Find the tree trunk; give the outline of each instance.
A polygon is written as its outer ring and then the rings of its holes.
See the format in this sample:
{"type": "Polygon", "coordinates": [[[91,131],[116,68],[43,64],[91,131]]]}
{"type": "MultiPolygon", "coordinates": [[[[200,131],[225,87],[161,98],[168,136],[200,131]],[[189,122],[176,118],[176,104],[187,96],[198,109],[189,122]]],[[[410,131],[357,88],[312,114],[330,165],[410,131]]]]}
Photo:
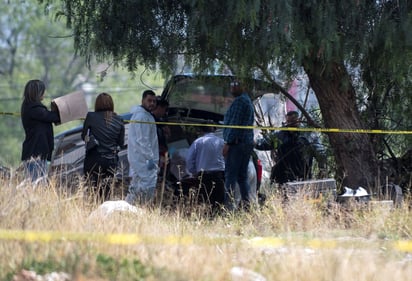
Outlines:
{"type": "MultiPolygon", "coordinates": [[[[316,62],[311,61],[310,64],[304,66],[312,88],[318,100],[324,123],[326,128],[355,129],[364,129],[360,117],[356,104],[356,95],[349,76],[343,63],[330,63],[327,65],[318,61],[316,62]]],[[[344,186],[354,188],[360,186],[367,188],[371,192],[377,191],[379,180],[379,174],[376,156],[371,141],[370,135],[362,133],[328,133],[329,140],[333,151],[337,167],[337,173],[338,179],[341,179],[344,186]]]]}

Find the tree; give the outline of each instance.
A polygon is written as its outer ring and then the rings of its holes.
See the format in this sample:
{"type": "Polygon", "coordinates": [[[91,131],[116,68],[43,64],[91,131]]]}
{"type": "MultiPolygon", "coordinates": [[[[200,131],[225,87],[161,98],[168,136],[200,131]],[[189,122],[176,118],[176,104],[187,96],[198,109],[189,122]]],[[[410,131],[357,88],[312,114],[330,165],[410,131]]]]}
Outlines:
{"type": "Polygon", "coordinates": [[[2,136],[0,140],[0,165],[14,165],[20,162],[21,150],[21,144],[24,138],[24,134],[19,115],[25,83],[30,79],[41,79],[47,83],[47,90],[45,104],[49,104],[51,99],[73,91],[72,84],[78,73],[88,73],[84,59],[74,53],[73,42],[70,38],[64,38],[70,31],[62,24],[51,23],[40,6],[36,5],[36,0],[28,1],[4,1],[0,8],[0,75],[1,79],[0,106],[0,112],[17,113],[13,116],[1,115],[0,129],[2,136]]]}
{"type": "MultiPolygon", "coordinates": [[[[148,71],[140,66],[138,71],[143,73],[136,79],[125,69],[113,67],[111,63],[96,64],[95,60],[90,61],[90,68],[87,67],[85,59],[75,52],[73,45],[72,31],[66,28],[64,22],[57,22],[46,16],[42,7],[38,5],[37,0],[11,1],[1,1],[0,11],[0,112],[16,113],[16,115],[0,115],[0,165],[15,166],[20,163],[21,151],[21,144],[24,138],[24,134],[19,115],[23,92],[25,83],[30,79],[41,79],[47,83],[47,89],[44,104],[49,106],[51,99],[82,88],[86,84],[92,85],[93,90],[87,93],[88,108],[93,108],[94,97],[102,91],[110,93],[114,100],[116,111],[120,113],[127,112],[131,108],[130,101],[140,102],[138,94],[143,92],[150,85],[154,90],[163,88],[163,81],[158,73],[148,71]]],[[[81,121],[74,121],[54,127],[55,134],[82,123],[81,121]]],[[[50,13],[57,9],[58,5],[47,8],[50,13]]]]}
{"type": "MultiPolygon", "coordinates": [[[[412,50],[412,3],[406,0],[348,0],[344,1],[306,0],[271,1],[267,0],[230,0],[226,1],[182,0],[157,1],[145,0],[102,0],[98,1],[64,0],[60,15],[66,16],[68,26],[73,29],[76,49],[88,58],[113,58],[116,63],[125,63],[131,71],[135,70],[139,61],[152,68],[158,65],[166,72],[172,71],[177,55],[184,55],[187,61],[201,70],[210,67],[218,60],[225,63],[239,76],[255,74],[259,70],[262,76],[271,81],[276,88],[281,89],[270,70],[274,66],[291,75],[303,69],[318,100],[325,127],[349,129],[379,129],[385,124],[378,122],[374,124],[362,120],[362,114],[365,110],[362,97],[383,97],[382,88],[373,86],[378,78],[388,74],[386,86],[395,84],[401,86],[399,78],[405,72],[410,77],[409,67],[412,50]],[[354,69],[358,76],[350,76],[354,69]],[[366,90],[366,94],[358,90],[366,90]]],[[[338,177],[347,179],[345,183],[349,187],[366,186],[376,191],[380,175],[374,137],[368,134],[342,133],[329,133],[329,138],[337,165],[338,177]]],[[[394,95],[405,95],[401,88],[391,88],[394,95]]],[[[39,0],[43,3],[52,4],[53,0],[39,0]]],[[[367,109],[375,110],[367,103],[367,109]]]]}

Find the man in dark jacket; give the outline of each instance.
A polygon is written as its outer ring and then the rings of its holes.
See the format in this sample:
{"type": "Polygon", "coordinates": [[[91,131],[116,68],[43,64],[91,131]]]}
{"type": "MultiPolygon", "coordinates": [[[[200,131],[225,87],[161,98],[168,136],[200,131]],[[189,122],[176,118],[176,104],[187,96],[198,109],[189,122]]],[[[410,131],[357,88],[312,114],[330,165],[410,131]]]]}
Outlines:
{"type": "MultiPolygon", "coordinates": [[[[164,173],[164,169],[168,170],[167,169],[167,163],[166,159],[168,150],[167,140],[170,136],[171,132],[169,126],[162,124],[156,124],[159,148],[159,176],[162,177],[164,173]]],[[[156,122],[167,122],[167,116],[169,105],[169,101],[165,100],[158,96],[156,99],[156,107],[151,112],[156,122]]]]}

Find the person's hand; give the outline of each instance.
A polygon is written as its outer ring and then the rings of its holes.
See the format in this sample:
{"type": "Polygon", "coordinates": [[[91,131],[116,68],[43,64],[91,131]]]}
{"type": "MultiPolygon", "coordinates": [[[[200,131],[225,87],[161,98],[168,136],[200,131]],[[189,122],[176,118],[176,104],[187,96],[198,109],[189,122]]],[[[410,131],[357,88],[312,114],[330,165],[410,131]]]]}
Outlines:
{"type": "Polygon", "coordinates": [[[229,145],[225,143],[223,147],[222,154],[225,158],[226,157],[229,151],[230,146],[229,145]]]}
{"type": "Polygon", "coordinates": [[[167,126],[165,127],[162,128],[162,129],[165,137],[168,138],[171,136],[171,131],[169,127],[167,126]]]}
{"type": "Polygon", "coordinates": [[[328,176],[328,172],[326,168],[321,168],[319,169],[318,178],[327,178],[328,176]]]}
{"type": "Polygon", "coordinates": [[[153,160],[154,159],[151,159],[147,161],[147,169],[149,170],[153,170],[156,166],[153,160]]]}

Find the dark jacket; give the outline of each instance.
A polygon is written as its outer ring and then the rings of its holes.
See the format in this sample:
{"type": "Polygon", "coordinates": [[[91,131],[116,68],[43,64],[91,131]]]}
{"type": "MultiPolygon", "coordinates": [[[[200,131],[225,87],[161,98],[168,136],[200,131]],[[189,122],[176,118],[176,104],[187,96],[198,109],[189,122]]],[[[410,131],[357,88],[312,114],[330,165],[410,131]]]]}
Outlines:
{"type": "Polygon", "coordinates": [[[264,138],[259,140],[255,146],[256,149],[261,150],[271,150],[276,149],[276,163],[271,172],[271,182],[275,181],[280,184],[287,183],[285,182],[305,179],[309,179],[312,177],[311,170],[312,170],[313,158],[315,158],[318,163],[319,168],[323,168],[326,164],[326,157],[324,149],[317,138],[314,138],[307,134],[293,131],[280,131],[278,132],[273,132],[264,138]]]}
{"type": "MultiPolygon", "coordinates": [[[[163,124],[156,124],[157,134],[158,138],[159,150],[160,153],[164,152],[168,150],[167,139],[163,129],[167,126],[163,124]]],[[[152,114],[155,120],[155,122],[165,122],[168,121],[163,118],[158,118],[152,114]]]]}
{"type": "Polygon", "coordinates": [[[28,160],[33,157],[34,158],[39,157],[43,160],[51,160],[51,158],[54,147],[53,129],[52,122],[56,123],[60,122],[60,118],[58,112],[49,111],[41,102],[23,102],[21,109],[21,118],[25,134],[25,139],[22,146],[22,155],[21,160],[28,160]]]}
{"type": "Polygon", "coordinates": [[[94,136],[99,143],[97,147],[97,151],[102,155],[109,157],[116,154],[118,152],[119,148],[124,146],[125,127],[124,126],[123,119],[114,112],[112,117],[109,122],[106,122],[105,117],[105,112],[88,112],[88,113],[84,122],[81,138],[84,140],[88,130],[90,127],[90,131],[94,136]]]}

